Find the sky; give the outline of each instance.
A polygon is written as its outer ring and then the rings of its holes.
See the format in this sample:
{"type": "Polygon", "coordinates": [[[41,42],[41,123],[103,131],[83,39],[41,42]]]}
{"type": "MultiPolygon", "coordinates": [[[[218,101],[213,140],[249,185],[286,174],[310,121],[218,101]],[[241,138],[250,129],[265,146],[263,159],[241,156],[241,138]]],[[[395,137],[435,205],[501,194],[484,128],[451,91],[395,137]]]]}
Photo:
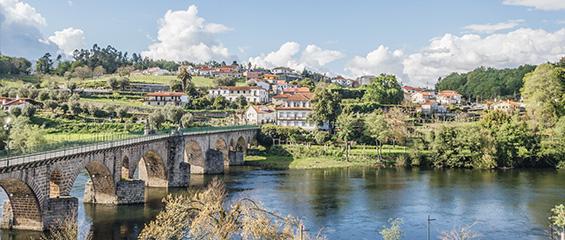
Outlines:
{"type": "Polygon", "coordinates": [[[269,1],[248,0],[232,1],[209,0],[197,1],[175,0],[116,0],[0,0],[0,50],[3,54],[36,59],[47,52],[69,56],[75,48],[89,48],[96,43],[101,46],[111,45],[122,51],[134,52],[156,59],[199,62],[213,60],[230,62],[234,60],[262,67],[286,66],[299,70],[304,68],[334,75],[354,77],[384,73],[394,74],[406,84],[424,86],[434,84],[438,78],[453,72],[466,72],[480,66],[501,68],[555,61],[565,55],[565,0],[427,0],[363,1],[359,0],[339,1],[328,0],[324,1],[305,0],[269,1]]]}

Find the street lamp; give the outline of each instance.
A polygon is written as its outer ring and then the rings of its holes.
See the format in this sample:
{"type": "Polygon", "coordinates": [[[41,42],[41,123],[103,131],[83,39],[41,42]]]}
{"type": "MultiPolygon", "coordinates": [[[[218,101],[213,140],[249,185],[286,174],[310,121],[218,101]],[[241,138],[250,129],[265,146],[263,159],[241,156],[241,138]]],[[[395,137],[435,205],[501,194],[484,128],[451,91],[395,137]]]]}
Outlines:
{"type": "Polygon", "coordinates": [[[428,215],[427,220],[427,240],[430,240],[430,225],[431,221],[437,220],[435,219],[430,218],[430,215],[428,215]]]}

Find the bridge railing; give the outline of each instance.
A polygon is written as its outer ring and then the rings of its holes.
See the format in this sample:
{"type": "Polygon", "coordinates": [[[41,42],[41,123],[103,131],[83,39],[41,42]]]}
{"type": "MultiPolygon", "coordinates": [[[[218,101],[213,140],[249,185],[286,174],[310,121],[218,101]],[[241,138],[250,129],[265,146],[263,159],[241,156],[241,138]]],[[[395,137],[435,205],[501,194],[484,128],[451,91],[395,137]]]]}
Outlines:
{"type": "Polygon", "coordinates": [[[40,161],[48,159],[81,153],[106,149],[110,148],[163,139],[175,136],[215,133],[236,130],[247,130],[258,129],[258,126],[248,125],[239,125],[237,126],[211,127],[199,127],[180,129],[180,131],[161,132],[155,134],[139,136],[133,135],[118,134],[116,138],[105,137],[99,139],[95,138],[97,142],[90,142],[82,144],[79,143],[76,145],[44,151],[39,151],[32,153],[0,158],[0,168],[12,166],[27,163],[40,161]]]}

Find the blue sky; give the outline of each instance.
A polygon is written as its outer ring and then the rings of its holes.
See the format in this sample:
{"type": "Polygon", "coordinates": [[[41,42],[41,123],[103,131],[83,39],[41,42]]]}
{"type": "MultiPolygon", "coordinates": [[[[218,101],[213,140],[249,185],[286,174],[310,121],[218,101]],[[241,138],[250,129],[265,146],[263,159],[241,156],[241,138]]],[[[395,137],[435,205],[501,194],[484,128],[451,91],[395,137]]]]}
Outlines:
{"type": "Polygon", "coordinates": [[[354,77],[365,74],[394,73],[404,81],[421,85],[451,71],[465,71],[481,65],[505,67],[528,63],[534,64],[554,60],[565,53],[565,0],[502,0],[360,1],[219,1],[215,0],[197,1],[165,0],[156,1],[124,0],[119,1],[99,0],[95,1],[77,0],[0,0],[3,25],[1,37],[10,38],[17,27],[6,27],[9,18],[21,12],[10,13],[10,5],[24,4],[35,11],[26,14],[39,15],[45,22],[26,23],[22,20],[24,28],[43,39],[38,47],[30,43],[10,46],[10,39],[0,39],[1,52],[36,58],[45,50],[60,51],[77,46],[90,47],[93,43],[109,44],[127,52],[141,52],[155,58],[198,61],[213,59],[248,61],[261,66],[285,65],[296,68],[306,68],[354,77]],[[201,29],[179,37],[171,33],[159,35],[159,29],[172,29],[194,27],[201,29]],[[442,55],[430,53],[438,50],[450,52],[442,55]],[[173,15],[167,20],[163,19],[168,10],[173,15]],[[204,22],[195,26],[191,21],[197,19],[204,22]],[[495,46],[509,46],[500,51],[495,46]],[[70,29],[56,36],[55,32],[70,29]],[[521,47],[533,43],[529,49],[521,47]],[[147,52],[153,43],[155,49],[147,52]]]}

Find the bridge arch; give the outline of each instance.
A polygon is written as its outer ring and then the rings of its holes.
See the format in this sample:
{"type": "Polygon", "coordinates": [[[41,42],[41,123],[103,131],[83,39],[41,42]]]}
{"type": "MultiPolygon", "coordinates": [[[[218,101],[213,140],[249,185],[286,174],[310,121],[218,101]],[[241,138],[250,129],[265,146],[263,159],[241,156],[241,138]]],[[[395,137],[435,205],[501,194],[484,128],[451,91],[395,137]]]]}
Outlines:
{"type": "Polygon", "coordinates": [[[189,164],[189,169],[190,173],[197,173],[199,174],[204,173],[205,163],[205,156],[200,145],[197,141],[193,140],[189,140],[186,144],[184,150],[185,148],[184,156],[185,162],[189,164]]]}
{"type": "Polygon", "coordinates": [[[138,164],[138,172],[139,178],[145,181],[146,186],[155,187],[168,187],[168,181],[166,167],[165,163],[163,159],[155,150],[150,150],[145,152],[138,164]]]}
{"type": "Polygon", "coordinates": [[[216,141],[214,147],[214,149],[222,153],[222,154],[224,165],[229,165],[229,148],[226,142],[223,138],[219,137],[216,141]]]}
{"type": "Polygon", "coordinates": [[[239,152],[243,152],[245,153],[247,149],[246,141],[244,137],[242,136],[240,136],[237,141],[236,143],[235,150],[239,152]]]}
{"type": "Polygon", "coordinates": [[[43,230],[42,216],[39,201],[35,192],[28,184],[18,179],[10,178],[0,180],[0,187],[4,190],[8,197],[9,204],[4,204],[4,207],[10,209],[4,209],[3,214],[9,214],[9,216],[3,216],[2,220],[8,220],[8,222],[2,222],[2,225],[6,225],[14,229],[39,230],[43,230]]]}
{"type": "Polygon", "coordinates": [[[107,166],[102,163],[98,161],[89,161],[85,166],[86,169],[90,178],[90,180],[85,188],[84,201],[86,202],[108,204],[112,204],[116,202],[116,193],[114,179],[112,174],[110,170],[107,166]]]}

